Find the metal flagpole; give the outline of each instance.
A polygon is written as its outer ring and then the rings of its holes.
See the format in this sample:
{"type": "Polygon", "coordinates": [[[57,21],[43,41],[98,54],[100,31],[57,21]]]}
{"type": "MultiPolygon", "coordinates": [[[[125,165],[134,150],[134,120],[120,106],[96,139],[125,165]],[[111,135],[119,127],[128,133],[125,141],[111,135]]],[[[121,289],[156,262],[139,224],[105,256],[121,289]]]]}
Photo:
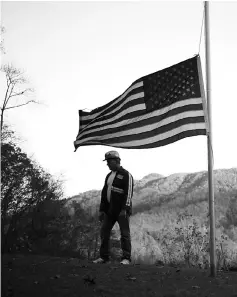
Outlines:
{"type": "Polygon", "coordinates": [[[210,230],[210,242],[209,246],[210,250],[210,275],[214,277],[216,274],[216,250],[215,245],[215,217],[214,194],[214,188],[213,165],[213,161],[212,138],[211,105],[211,82],[210,75],[211,77],[210,60],[210,44],[209,39],[210,41],[209,28],[209,2],[205,0],[205,41],[206,63],[206,87],[207,107],[208,119],[209,131],[207,136],[208,156],[208,174],[209,196],[209,208],[210,230]]]}

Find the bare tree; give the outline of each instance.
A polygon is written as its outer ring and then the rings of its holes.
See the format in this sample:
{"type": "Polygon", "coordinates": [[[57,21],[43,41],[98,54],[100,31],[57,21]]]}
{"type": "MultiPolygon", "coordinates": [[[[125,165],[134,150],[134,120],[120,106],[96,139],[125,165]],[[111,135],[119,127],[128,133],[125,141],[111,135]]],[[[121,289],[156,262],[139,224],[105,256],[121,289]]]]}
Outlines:
{"type": "Polygon", "coordinates": [[[23,71],[20,70],[16,68],[11,65],[4,65],[1,67],[1,71],[5,74],[6,80],[6,90],[4,99],[1,108],[1,132],[2,132],[4,117],[4,112],[7,110],[19,107],[26,105],[30,103],[40,103],[34,100],[24,100],[22,103],[9,106],[9,102],[13,100],[10,100],[14,98],[24,97],[35,91],[31,88],[26,87],[27,84],[27,80],[25,79],[23,71]]]}

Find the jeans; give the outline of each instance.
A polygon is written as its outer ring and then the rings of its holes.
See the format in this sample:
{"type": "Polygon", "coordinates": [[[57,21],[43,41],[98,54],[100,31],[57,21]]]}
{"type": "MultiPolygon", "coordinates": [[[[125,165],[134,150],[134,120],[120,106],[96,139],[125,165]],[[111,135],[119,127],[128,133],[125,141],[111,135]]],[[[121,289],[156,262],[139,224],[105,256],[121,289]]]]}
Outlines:
{"type": "Polygon", "coordinates": [[[113,227],[116,222],[118,222],[120,228],[121,238],[122,258],[123,259],[127,259],[131,262],[131,242],[130,231],[129,220],[129,216],[120,216],[116,218],[115,218],[105,215],[102,225],[101,230],[101,239],[100,256],[102,259],[107,260],[109,259],[109,248],[110,234],[113,227]]]}

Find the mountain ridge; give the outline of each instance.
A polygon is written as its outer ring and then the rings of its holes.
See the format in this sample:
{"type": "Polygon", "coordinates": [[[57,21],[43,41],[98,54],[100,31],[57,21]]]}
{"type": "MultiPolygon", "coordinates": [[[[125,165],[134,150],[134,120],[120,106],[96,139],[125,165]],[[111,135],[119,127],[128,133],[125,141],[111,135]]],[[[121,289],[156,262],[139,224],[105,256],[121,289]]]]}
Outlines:
{"type": "MultiPolygon", "coordinates": [[[[175,199],[180,201],[189,200],[199,202],[208,200],[208,171],[199,171],[201,172],[189,173],[176,173],[166,176],[156,173],[152,173],[145,176],[140,180],[134,180],[134,191],[133,200],[134,214],[138,211],[144,211],[148,210],[156,205],[159,206],[166,204],[175,199]]],[[[217,169],[213,171],[214,181],[214,192],[216,197],[220,200],[220,196],[228,196],[228,192],[231,197],[236,193],[237,195],[237,168],[232,168],[228,169],[217,169]]],[[[100,198],[101,190],[88,190],[90,191],[83,192],[68,198],[65,206],[70,207],[73,201],[81,204],[82,208],[89,209],[94,213],[100,202],[100,198]]]]}

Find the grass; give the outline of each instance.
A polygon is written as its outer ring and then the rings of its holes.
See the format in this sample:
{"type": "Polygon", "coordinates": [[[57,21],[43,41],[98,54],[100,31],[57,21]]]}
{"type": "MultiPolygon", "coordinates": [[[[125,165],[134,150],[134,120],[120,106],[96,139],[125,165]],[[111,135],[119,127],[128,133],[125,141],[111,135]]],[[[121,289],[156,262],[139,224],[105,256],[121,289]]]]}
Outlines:
{"type": "Polygon", "coordinates": [[[153,265],[136,265],[122,266],[118,263],[96,265],[84,260],[80,260],[76,258],[62,257],[55,257],[44,255],[25,255],[19,254],[11,255],[2,255],[2,297],[24,297],[54,297],[72,297],[76,296],[87,297],[91,296],[108,297],[124,296],[127,297],[148,297],[152,296],[171,297],[206,296],[223,297],[237,297],[237,272],[218,272],[217,277],[213,278],[209,276],[209,271],[205,270],[189,269],[178,268],[165,266],[161,267],[153,265]]]}

